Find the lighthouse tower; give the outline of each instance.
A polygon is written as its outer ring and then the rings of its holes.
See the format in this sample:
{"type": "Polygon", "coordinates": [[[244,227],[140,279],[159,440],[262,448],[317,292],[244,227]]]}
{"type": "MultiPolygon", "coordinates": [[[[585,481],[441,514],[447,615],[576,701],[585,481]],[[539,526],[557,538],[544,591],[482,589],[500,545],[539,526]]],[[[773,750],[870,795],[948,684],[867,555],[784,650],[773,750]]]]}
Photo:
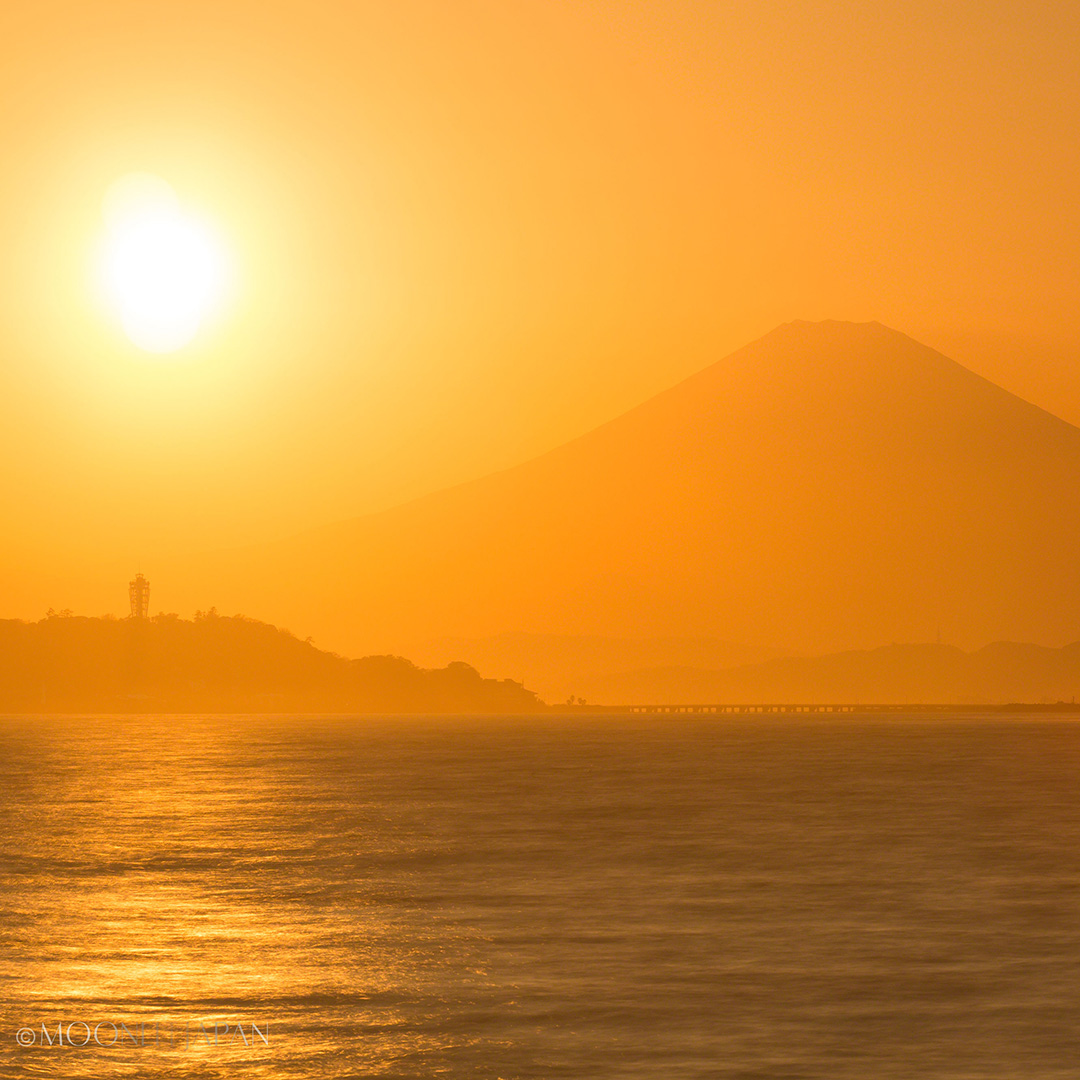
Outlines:
{"type": "Polygon", "coordinates": [[[139,572],[133,581],[129,582],[129,594],[131,614],[131,618],[145,619],[148,615],[150,588],[150,582],[139,572]]]}

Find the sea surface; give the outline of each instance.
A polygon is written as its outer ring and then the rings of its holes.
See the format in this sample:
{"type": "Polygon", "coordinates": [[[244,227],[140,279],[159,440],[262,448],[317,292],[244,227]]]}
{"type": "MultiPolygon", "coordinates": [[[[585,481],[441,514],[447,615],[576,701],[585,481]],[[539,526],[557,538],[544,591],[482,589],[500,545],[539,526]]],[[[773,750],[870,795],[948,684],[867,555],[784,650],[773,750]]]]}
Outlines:
{"type": "Polygon", "coordinates": [[[1032,1080],[1080,1077],[1080,722],[1033,717],[759,717],[310,718],[219,717],[17,718],[0,719],[0,1077],[528,1078],[711,1080],[989,1078],[1032,1080]]]}

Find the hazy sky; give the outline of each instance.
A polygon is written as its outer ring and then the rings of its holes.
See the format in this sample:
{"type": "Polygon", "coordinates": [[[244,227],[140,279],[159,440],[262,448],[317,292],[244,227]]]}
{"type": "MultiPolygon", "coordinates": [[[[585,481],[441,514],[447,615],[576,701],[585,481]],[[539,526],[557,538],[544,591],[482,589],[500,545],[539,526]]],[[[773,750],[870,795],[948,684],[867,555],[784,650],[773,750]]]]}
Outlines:
{"type": "MultiPolygon", "coordinates": [[[[19,1],[0,6],[0,231],[0,449],[4,454],[2,552],[9,576],[80,550],[151,563],[159,551],[245,541],[346,517],[513,463],[580,433],[790,318],[876,319],[908,332],[1065,418],[1080,423],[1078,276],[1080,143],[1080,5],[967,3],[494,2],[115,3],[19,1]],[[133,169],[166,177],[184,202],[216,221],[236,257],[238,291],[227,311],[186,350],[163,360],[132,347],[94,294],[89,268],[105,188],[133,169]]],[[[11,591],[3,614],[39,614],[34,597],[11,591]]]]}

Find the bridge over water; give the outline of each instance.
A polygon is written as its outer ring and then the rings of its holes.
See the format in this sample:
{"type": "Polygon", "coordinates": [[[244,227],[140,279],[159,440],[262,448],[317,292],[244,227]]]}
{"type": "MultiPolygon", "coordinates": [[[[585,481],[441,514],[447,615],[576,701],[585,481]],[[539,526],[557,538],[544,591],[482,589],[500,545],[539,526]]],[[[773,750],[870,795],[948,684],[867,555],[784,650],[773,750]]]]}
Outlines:
{"type": "Polygon", "coordinates": [[[788,703],[766,704],[666,704],[606,705],[571,704],[554,706],[554,711],[573,713],[665,714],[715,715],[736,714],[951,714],[999,712],[1008,713],[1080,713],[1080,704],[1073,702],[1046,703],[976,704],[872,704],[826,703],[798,704],[788,703]]]}

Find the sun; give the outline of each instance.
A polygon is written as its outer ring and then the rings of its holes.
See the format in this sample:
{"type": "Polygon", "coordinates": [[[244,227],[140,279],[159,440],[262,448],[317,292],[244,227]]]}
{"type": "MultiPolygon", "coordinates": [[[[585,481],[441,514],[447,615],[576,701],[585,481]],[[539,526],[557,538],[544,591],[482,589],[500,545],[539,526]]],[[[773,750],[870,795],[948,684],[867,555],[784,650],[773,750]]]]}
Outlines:
{"type": "Polygon", "coordinates": [[[228,258],[220,239],[208,223],[185,210],[171,186],[162,178],[146,173],[132,173],[111,184],[104,201],[105,232],[100,252],[99,279],[105,295],[129,338],[139,349],[159,355],[174,352],[191,343],[208,317],[224,298],[229,276],[228,258]]]}

